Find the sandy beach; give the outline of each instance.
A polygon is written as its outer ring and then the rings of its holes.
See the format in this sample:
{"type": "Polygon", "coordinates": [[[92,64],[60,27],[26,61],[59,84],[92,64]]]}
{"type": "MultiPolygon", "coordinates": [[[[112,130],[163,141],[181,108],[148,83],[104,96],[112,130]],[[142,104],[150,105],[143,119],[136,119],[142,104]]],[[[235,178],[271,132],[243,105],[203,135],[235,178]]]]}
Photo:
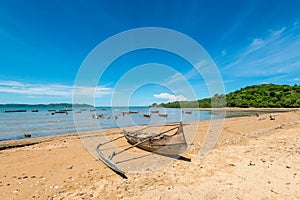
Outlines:
{"type": "MultiPolygon", "coordinates": [[[[144,173],[126,173],[127,179],[123,178],[107,167],[88,151],[79,136],[75,134],[0,142],[0,199],[158,199],[285,199],[300,199],[300,109],[288,112],[274,113],[276,120],[269,120],[269,114],[262,114],[258,116],[250,116],[229,118],[225,119],[221,134],[214,148],[205,156],[200,156],[199,154],[209,128],[210,121],[192,122],[185,124],[185,132],[191,130],[198,125],[196,137],[191,141],[190,147],[182,156],[190,158],[191,162],[184,160],[175,160],[161,169],[144,173]]],[[[121,133],[119,129],[105,130],[103,134],[121,133]]],[[[97,131],[83,134],[92,136],[97,135],[97,131]]],[[[121,141],[120,145],[125,144],[127,141],[121,141]]],[[[140,151],[138,148],[131,151],[140,151]]]]}

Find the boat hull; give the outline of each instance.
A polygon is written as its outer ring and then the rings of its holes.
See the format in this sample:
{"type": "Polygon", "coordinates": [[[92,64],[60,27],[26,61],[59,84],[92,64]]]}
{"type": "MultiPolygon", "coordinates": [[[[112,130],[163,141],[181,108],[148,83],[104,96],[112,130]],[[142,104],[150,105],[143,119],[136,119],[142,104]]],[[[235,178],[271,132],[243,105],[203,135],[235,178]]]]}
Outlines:
{"type": "Polygon", "coordinates": [[[172,135],[146,136],[140,136],[143,135],[136,132],[124,132],[125,137],[130,144],[134,145],[138,143],[137,147],[138,147],[144,150],[161,154],[168,155],[177,155],[182,153],[187,150],[187,145],[183,132],[182,124],[180,124],[176,133],[172,135]]]}

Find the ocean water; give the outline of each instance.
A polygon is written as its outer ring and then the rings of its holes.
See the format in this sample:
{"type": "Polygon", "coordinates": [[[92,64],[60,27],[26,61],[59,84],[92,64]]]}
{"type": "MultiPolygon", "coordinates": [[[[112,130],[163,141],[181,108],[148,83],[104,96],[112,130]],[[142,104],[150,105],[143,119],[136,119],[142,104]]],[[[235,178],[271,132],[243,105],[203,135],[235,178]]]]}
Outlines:
{"type": "Polygon", "coordinates": [[[95,108],[85,107],[76,107],[67,113],[59,113],[51,114],[54,112],[49,110],[56,110],[56,111],[64,109],[60,107],[36,107],[32,108],[24,107],[17,107],[13,108],[0,108],[0,141],[24,138],[24,133],[30,133],[32,137],[37,137],[55,135],[78,132],[83,132],[87,131],[108,129],[112,128],[133,126],[138,125],[161,124],[171,122],[176,122],[181,121],[186,122],[199,120],[216,119],[224,116],[213,116],[210,111],[194,111],[190,114],[185,113],[185,110],[180,109],[166,108],[133,107],[99,107],[95,108]],[[154,110],[156,110],[160,113],[169,115],[167,117],[163,117],[156,113],[150,113],[154,110]],[[27,112],[5,112],[5,110],[27,110],[27,112]],[[103,117],[97,119],[93,119],[93,115],[99,115],[100,113],[103,117]],[[139,113],[126,114],[122,114],[129,111],[134,111],[139,113]],[[144,114],[151,114],[151,118],[144,117],[144,114]],[[37,112],[32,112],[32,110],[40,110],[37,112]]]}

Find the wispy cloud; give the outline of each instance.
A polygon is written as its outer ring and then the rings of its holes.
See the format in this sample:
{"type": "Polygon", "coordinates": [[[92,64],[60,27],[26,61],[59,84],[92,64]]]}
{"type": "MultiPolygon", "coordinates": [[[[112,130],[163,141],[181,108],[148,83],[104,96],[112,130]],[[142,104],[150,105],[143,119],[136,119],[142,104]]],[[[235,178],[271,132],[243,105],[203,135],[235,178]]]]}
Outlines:
{"type": "Polygon", "coordinates": [[[33,97],[36,96],[51,96],[64,97],[68,96],[71,97],[73,93],[73,90],[76,89],[77,90],[76,94],[79,95],[95,94],[96,97],[98,97],[112,93],[111,92],[111,88],[101,86],[95,87],[97,88],[91,87],[76,87],[67,85],[55,84],[33,84],[21,82],[13,81],[0,81],[0,92],[4,93],[19,94],[33,97]]]}
{"type": "Polygon", "coordinates": [[[224,49],[223,49],[220,54],[222,55],[220,56],[225,56],[227,53],[228,52],[224,49]]]}
{"type": "Polygon", "coordinates": [[[2,28],[4,27],[0,27],[0,39],[9,40],[15,43],[21,44],[25,44],[25,42],[19,37],[15,34],[14,34],[9,31],[5,29],[2,28]]]}
{"type": "Polygon", "coordinates": [[[170,85],[177,82],[182,81],[184,81],[185,80],[184,75],[178,72],[179,73],[176,73],[167,79],[165,85],[169,86],[170,85]]]}
{"type": "Polygon", "coordinates": [[[179,72],[168,78],[167,82],[166,80],[166,85],[170,85],[174,83],[179,84],[195,77],[199,76],[199,70],[200,72],[202,67],[203,68],[207,66],[208,64],[209,63],[205,60],[201,60],[199,61],[193,65],[194,67],[186,72],[184,73],[179,73],[179,72]]]}
{"type": "Polygon", "coordinates": [[[167,99],[169,101],[185,101],[188,99],[182,95],[180,95],[176,96],[168,93],[161,93],[159,94],[154,94],[153,96],[156,98],[163,99],[167,99]]]}
{"type": "Polygon", "coordinates": [[[295,78],[292,80],[296,81],[300,81],[300,78],[295,78]]]}
{"type": "Polygon", "coordinates": [[[249,4],[243,8],[240,9],[239,12],[236,13],[236,20],[233,20],[229,27],[227,33],[226,31],[220,39],[220,41],[224,41],[228,39],[229,38],[235,37],[235,34],[239,33],[239,30],[245,25],[245,21],[247,21],[247,20],[255,10],[255,4],[251,3],[249,4]]]}
{"type": "Polygon", "coordinates": [[[271,30],[272,36],[277,36],[282,34],[286,29],[286,27],[282,27],[281,29],[277,30],[271,30]]]}
{"type": "Polygon", "coordinates": [[[237,51],[238,53],[231,55],[232,61],[224,67],[224,71],[232,75],[239,76],[255,77],[260,76],[276,76],[295,72],[299,72],[300,68],[300,58],[299,54],[300,50],[300,27],[296,25],[289,28],[283,27],[277,30],[269,30],[267,36],[259,38],[255,38],[245,47],[237,51]]]}
{"type": "Polygon", "coordinates": [[[264,38],[254,38],[250,44],[246,49],[242,56],[245,56],[253,52],[259,51],[260,50],[266,47],[266,46],[274,44],[274,42],[275,42],[282,39],[283,37],[282,33],[287,29],[284,27],[280,28],[282,29],[276,30],[269,30],[270,34],[268,37],[264,38]]]}
{"type": "Polygon", "coordinates": [[[245,56],[260,49],[260,48],[264,47],[264,46],[266,43],[267,42],[260,38],[255,38],[251,43],[246,49],[242,55],[243,56],[245,56]]]}

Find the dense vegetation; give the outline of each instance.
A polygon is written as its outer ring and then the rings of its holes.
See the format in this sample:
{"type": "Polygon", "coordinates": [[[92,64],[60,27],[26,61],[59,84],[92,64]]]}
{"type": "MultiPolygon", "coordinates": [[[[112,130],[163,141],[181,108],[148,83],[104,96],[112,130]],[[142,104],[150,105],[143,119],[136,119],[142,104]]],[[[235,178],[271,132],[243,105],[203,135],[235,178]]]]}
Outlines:
{"type": "Polygon", "coordinates": [[[200,107],[204,108],[215,107],[251,107],[264,108],[268,107],[273,108],[291,108],[300,107],[300,85],[288,86],[290,85],[261,84],[263,85],[259,85],[249,86],[228,94],[227,95],[221,94],[222,95],[217,94],[211,98],[207,98],[195,101],[180,101],[159,104],[158,106],[172,108],[191,108],[200,107]]]}

